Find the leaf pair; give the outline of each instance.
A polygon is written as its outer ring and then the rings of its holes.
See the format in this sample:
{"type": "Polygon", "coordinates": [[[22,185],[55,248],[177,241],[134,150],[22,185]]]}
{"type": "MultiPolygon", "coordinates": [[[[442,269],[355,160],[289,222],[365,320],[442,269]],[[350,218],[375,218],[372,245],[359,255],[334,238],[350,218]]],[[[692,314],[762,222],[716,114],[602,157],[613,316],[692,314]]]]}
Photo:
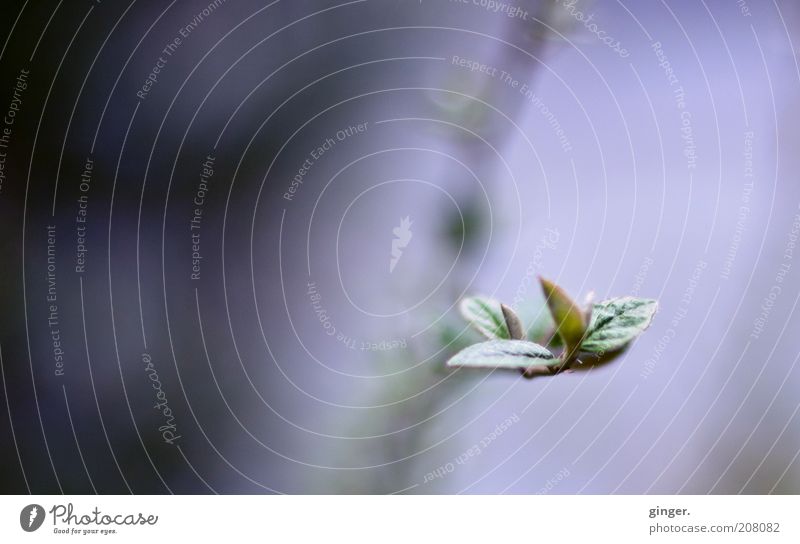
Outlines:
{"type": "Polygon", "coordinates": [[[490,369],[504,369],[522,371],[526,376],[555,374],[570,367],[579,353],[589,353],[600,359],[609,354],[621,351],[650,325],[658,306],[656,300],[623,297],[590,304],[583,310],[558,286],[546,279],[540,278],[551,320],[549,325],[542,326],[541,319],[527,328],[512,309],[496,300],[484,297],[468,297],[461,302],[460,309],[466,320],[488,340],[471,346],[458,353],[448,361],[447,366],[490,369]],[[564,345],[561,355],[557,356],[538,342],[553,346],[564,345]]]}

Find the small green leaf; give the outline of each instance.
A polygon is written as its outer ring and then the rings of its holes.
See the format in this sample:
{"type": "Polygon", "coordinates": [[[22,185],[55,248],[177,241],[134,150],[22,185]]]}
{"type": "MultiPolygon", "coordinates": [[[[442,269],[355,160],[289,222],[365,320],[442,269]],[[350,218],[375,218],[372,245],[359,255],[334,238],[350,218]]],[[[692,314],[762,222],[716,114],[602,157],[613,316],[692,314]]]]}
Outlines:
{"type": "Polygon", "coordinates": [[[460,304],[459,308],[462,315],[477,331],[490,340],[497,339],[510,339],[510,335],[500,304],[497,300],[486,297],[475,296],[463,299],[460,304]]]}
{"type": "Polygon", "coordinates": [[[559,364],[560,360],[552,353],[544,347],[532,342],[517,340],[492,340],[475,344],[463,350],[454,356],[448,361],[447,366],[452,367],[461,367],[491,369],[523,370],[536,365],[552,365],[559,364]]]}
{"type": "Polygon", "coordinates": [[[583,338],[586,328],[583,312],[561,288],[547,279],[540,277],[540,281],[546,300],[554,321],[557,326],[557,331],[563,342],[570,350],[574,350],[580,343],[583,338]]]}
{"type": "Polygon", "coordinates": [[[501,303],[501,308],[508,331],[511,339],[517,340],[521,340],[525,339],[525,335],[524,328],[520,319],[512,309],[506,305],[501,303]]]}
{"type": "Polygon", "coordinates": [[[621,297],[594,304],[591,322],[585,339],[580,348],[583,351],[597,353],[613,351],[623,348],[649,326],[658,308],[658,304],[656,300],[627,297],[621,297]]]}

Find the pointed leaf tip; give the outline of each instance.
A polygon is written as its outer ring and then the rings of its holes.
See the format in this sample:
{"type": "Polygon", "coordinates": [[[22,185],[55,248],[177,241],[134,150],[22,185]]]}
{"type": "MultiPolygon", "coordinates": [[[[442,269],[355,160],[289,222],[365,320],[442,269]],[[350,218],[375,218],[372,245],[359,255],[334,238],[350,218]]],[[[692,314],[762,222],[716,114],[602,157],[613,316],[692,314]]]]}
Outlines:
{"type": "Polygon", "coordinates": [[[557,285],[551,281],[540,276],[540,281],[546,301],[557,327],[557,331],[562,340],[569,348],[574,349],[580,344],[586,330],[586,324],[584,318],[584,314],[574,301],[557,285]]]}
{"type": "Polygon", "coordinates": [[[521,340],[525,339],[525,334],[523,324],[515,312],[508,306],[501,303],[501,308],[509,334],[510,338],[516,340],[521,340]]]}

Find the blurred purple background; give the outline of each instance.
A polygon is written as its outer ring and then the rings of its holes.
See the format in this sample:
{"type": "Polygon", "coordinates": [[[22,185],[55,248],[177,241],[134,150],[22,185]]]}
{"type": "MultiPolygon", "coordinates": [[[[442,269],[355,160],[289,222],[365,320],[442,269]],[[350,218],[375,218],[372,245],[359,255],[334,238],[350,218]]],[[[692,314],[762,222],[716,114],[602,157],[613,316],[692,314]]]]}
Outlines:
{"type": "Polygon", "coordinates": [[[800,226],[797,33],[800,9],[794,2],[675,1],[642,4],[614,1],[221,1],[168,2],[3,2],[0,107],[7,136],[0,189],[1,246],[2,478],[4,493],[799,493],[798,307],[800,266],[794,251],[800,226]],[[593,289],[599,298],[633,294],[661,301],[655,323],[618,362],[596,370],[529,381],[510,374],[445,370],[446,357],[473,340],[455,309],[464,294],[487,293],[534,314],[542,303],[535,276],[547,276],[578,297],[593,289]]]}

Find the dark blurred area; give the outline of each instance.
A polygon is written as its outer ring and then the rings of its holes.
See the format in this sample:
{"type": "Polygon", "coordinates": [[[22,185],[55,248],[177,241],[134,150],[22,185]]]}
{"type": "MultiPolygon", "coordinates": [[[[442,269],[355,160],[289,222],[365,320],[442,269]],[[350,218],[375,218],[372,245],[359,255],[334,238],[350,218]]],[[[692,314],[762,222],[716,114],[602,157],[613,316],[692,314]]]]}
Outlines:
{"type": "Polygon", "coordinates": [[[800,489],[797,317],[800,271],[794,251],[800,219],[797,47],[800,10],[794,2],[673,1],[625,5],[608,1],[290,1],[74,2],[25,0],[0,4],[0,217],[2,221],[0,282],[1,454],[3,493],[799,493],[800,489]],[[660,299],[661,309],[652,327],[618,363],[594,371],[531,381],[497,373],[449,372],[443,364],[457,349],[476,341],[455,310],[461,296],[490,294],[532,313],[543,302],[535,283],[541,273],[579,294],[594,289],[600,297],[631,294],[660,299]]]}

